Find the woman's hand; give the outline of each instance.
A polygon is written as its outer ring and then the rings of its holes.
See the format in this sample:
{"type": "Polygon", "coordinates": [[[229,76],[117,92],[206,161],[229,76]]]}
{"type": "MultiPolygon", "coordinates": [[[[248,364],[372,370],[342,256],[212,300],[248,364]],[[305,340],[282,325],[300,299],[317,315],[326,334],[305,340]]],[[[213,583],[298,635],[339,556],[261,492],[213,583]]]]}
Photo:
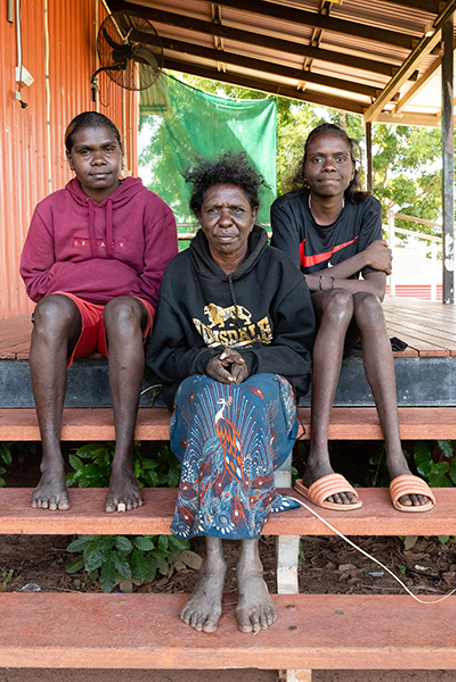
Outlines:
{"type": "Polygon", "coordinates": [[[225,348],[221,355],[211,358],[206,367],[206,371],[207,375],[219,382],[227,384],[241,384],[248,376],[248,370],[245,361],[239,353],[232,349],[225,348]]]}
{"type": "Polygon", "coordinates": [[[392,258],[393,260],[392,252],[385,240],[376,240],[369,245],[365,250],[365,253],[368,259],[368,265],[374,269],[384,272],[388,275],[390,275],[392,271],[392,258]]]}

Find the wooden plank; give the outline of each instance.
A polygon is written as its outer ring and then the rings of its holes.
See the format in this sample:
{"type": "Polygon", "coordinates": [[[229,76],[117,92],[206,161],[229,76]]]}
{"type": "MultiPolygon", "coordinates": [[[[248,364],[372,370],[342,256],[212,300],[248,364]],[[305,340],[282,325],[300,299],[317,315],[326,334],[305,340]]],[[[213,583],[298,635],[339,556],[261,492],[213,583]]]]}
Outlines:
{"type": "Polygon", "coordinates": [[[454,644],[454,612],[456,601],[454,597],[434,606],[420,605],[406,595],[272,595],[279,619],[269,629],[254,636],[238,632],[235,617],[236,595],[226,594],[218,630],[210,635],[196,632],[181,621],[178,615],[187,597],[174,594],[108,594],[8,593],[0,596],[2,615],[0,622],[0,667],[59,668],[166,669],[230,669],[241,668],[280,669],[456,669],[456,648],[454,644]]]}
{"type": "Polygon", "coordinates": [[[400,334],[400,338],[403,339],[404,334],[419,341],[424,344],[444,349],[447,355],[449,354],[449,344],[452,344],[452,335],[447,333],[442,332],[436,329],[425,326],[418,322],[409,320],[402,318],[400,323],[395,323],[395,329],[398,334],[400,334]]]}
{"type": "MultiPolygon", "coordinates": [[[[106,514],[103,510],[106,489],[70,489],[71,508],[66,511],[55,511],[32,509],[30,503],[32,488],[2,488],[0,492],[0,534],[62,535],[77,534],[169,534],[178,490],[165,488],[143,489],[145,506],[124,514],[106,514]]],[[[359,493],[364,505],[360,509],[347,512],[341,512],[322,509],[312,505],[291,489],[280,490],[303,501],[344,535],[456,535],[456,488],[443,488],[433,489],[438,503],[433,509],[424,513],[403,513],[393,509],[388,488],[359,488],[359,493]]],[[[271,515],[264,527],[264,535],[335,535],[333,531],[307,509],[302,508],[271,515]]]]}
{"type": "MultiPolygon", "coordinates": [[[[444,347],[452,355],[456,355],[456,307],[452,305],[444,305],[440,302],[426,301],[415,299],[404,299],[386,298],[383,305],[389,336],[396,336],[408,342],[410,347],[403,353],[398,354],[399,357],[408,357],[415,353],[414,349],[425,351],[431,356],[434,350],[434,344],[426,344],[428,333],[435,335],[441,340],[445,340],[444,347]],[[418,338],[409,333],[408,324],[409,322],[421,328],[423,335],[418,338]]],[[[32,325],[29,314],[17,317],[0,320],[0,359],[28,359],[32,325]]]]}
{"type": "MultiPolygon", "coordinates": [[[[456,407],[401,407],[399,411],[400,431],[402,439],[456,439],[456,407]]],[[[114,440],[115,436],[112,408],[69,408],[64,411],[61,440],[65,441],[114,440]]],[[[329,434],[330,440],[384,440],[375,407],[335,407],[332,412],[329,434]]],[[[13,409],[0,409],[0,440],[36,441],[40,439],[35,409],[15,408],[13,409]]],[[[135,438],[139,440],[169,440],[169,426],[170,412],[165,408],[139,408],[135,438]]],[[[299,408],[299,434],[302,439],[310,439],[310,408],[299,408]]]]}
{"type": "Polygon", "coordinates": [[[30,315],[23,315],[17,317],[0,320],[0,359],[18,359],[18,355],[28,359],[32,326],[30,315]]]}

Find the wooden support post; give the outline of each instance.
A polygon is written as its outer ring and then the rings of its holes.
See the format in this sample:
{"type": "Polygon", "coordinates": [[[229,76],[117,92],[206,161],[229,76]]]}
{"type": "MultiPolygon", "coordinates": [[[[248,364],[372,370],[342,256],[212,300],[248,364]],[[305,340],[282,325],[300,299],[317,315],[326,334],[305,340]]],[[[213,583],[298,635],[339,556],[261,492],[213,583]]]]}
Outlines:
{"type": "Polygon", "coordinates": [[[371,193],[373,192],[373,171],[372,148],[372,123],[369,121],[365,123],[366,154],[367,160],[366,177],[366,181],[367,191],[371,193]]]}
{"type": "Polygon", "coordinates": [[[443,189],[442,206],[443,212],[443,303],[454,304],[454,120],[453,105],[454,97],[453,74],[453,26],[454,20],[453,16],[443,25],[442,32],[443,55],[442,60],[442,141],[443,189]]]}
{"type": "Polygon", "coordinates": [[[295,594],[299,593],[298,576],[298,567],[300,544],[300,535],[276,535],[276,542],[277,572],[277,588],[278,594],[295,594]]]}
{"type": "Polygon", "coordinates": [[[312,670],[279,670],[278,675],[277,682],[311,682],[312,676],[312,670]]]}
{"type": "Polygon", "coordinates": [[[286,682],[311,682],[312,674],[312,670],[301,669],[303,670],[287,670],[286,682]]]}
{"type": "MultiPolygon", "coordinates": [[[[300,536],[285,536],[276,536],[276,552],[277,574],[277,590],[279,594],[295,594],[299,592],[298,581],[298,567],[300,543],[300,536]]],[[[291,471],[292,455],[290,455],[280,468],[276,470],[274,479],[276,487],[281,488],[290,488],[292,484],[291,471]]]]}

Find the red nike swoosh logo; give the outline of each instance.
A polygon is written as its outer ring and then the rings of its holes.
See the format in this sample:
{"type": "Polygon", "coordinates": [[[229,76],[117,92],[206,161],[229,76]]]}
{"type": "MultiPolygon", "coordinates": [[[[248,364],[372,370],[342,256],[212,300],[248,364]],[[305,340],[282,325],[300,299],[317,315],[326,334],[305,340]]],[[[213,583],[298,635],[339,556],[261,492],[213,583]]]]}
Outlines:
{"type": "Polygon", "coordinates": [[[303,267],[311,267],[331,258],[334,253],[342,249],[355,242],[360,236],[356,236],[353,240],[334,246],[332,250],[327,252],[311,256],[305,256],[305,239],[300,245],[300,262],[303,267]]]}

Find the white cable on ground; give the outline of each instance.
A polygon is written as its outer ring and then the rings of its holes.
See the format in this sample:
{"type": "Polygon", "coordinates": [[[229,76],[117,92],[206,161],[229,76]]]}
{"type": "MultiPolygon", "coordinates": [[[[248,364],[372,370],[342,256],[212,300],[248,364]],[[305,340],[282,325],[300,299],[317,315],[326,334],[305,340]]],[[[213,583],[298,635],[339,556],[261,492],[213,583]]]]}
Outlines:
{"type": "Polygon", "coordinates": [[[436,604],[446,599],[456,592],[456,588],[447,594],[437,599],[429,601],[424,600],[416,596],[388,567],[357,545],[321,516],[313,509],[301,500],[288,495],[286,496],[295,501],[310,512],[331,530],[342,539],[362,554],[374,562],[389,573],[405,590],[411,597],[420,603],[426,605],[431,605],[436,604]]]}

